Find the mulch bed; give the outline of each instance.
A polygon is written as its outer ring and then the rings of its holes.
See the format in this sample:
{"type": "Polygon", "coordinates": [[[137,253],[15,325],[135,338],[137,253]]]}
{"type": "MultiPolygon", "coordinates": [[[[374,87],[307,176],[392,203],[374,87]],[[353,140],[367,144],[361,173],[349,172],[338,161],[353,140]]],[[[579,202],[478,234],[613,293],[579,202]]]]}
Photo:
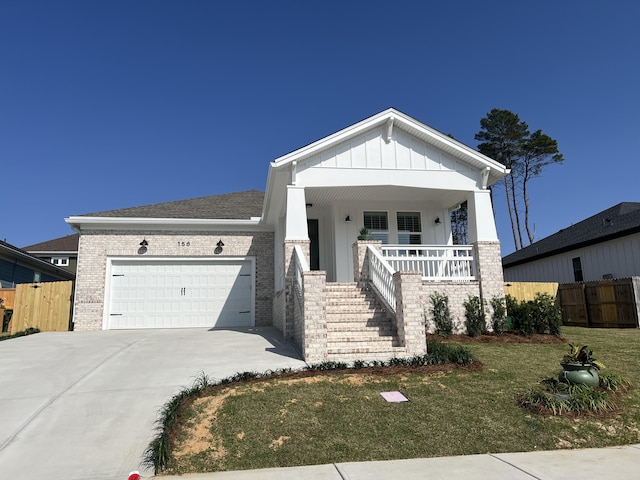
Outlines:
{"type": "Polygon", "coordinates": [[[428,334],[426,339],[431,340],[455,343],[513,343],[536,344],[564,344],[568,341],[562,337],[546,334],[533,334],[529,336],[524,336],[513,333],[507,333],[501,336],[496,335],[492,333],[487,334],[474,337],[464,334],[457,334],[451,335],[446,338],[436,334],[428,334]]]}

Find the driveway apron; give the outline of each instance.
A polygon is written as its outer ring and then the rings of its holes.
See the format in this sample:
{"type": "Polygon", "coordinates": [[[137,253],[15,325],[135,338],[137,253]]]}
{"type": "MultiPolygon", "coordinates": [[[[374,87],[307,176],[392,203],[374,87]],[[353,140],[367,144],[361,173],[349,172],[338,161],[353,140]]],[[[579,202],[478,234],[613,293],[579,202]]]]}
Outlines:
{"type": "Polygon", "coordinates": [[[283,340],[278,330],[271,327],[254,328],[221,330],[189,329],[46,333],[0,342],[0,478],[80,480],[89,478],[97,480],[124,479],[130,471],[139,469],[143,453],[153,436],[158,410],[181,388],[189,386],[202,373],[216,380],[244,371],[264,371],[287,367],[300,368],[305,364],[289,343],[283,340]]]}

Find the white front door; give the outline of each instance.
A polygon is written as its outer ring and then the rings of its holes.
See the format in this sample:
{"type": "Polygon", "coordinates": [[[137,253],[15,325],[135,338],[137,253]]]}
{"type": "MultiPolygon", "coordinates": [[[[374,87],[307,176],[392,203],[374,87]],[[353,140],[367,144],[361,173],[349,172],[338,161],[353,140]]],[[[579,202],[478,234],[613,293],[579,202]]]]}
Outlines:
{"type": "Polygon", "coordinates": [[[111,266],[107,329],[160,328],[252,326],[254,322],[253,301],[254,276],[251,260],[206,261],[113,260],[111,266]]]}

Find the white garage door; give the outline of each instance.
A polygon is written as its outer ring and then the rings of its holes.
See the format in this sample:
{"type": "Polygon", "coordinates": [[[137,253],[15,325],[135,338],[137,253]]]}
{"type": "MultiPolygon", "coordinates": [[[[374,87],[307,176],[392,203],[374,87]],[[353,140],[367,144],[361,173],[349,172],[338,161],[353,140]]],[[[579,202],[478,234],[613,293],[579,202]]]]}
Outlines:
{"type": "Polygon", "coordinates": [[[184,262],[154,261],[123,261],[114,260],[111,267],[110,296],[107,323],[107,329],[211,327],[253,326],[253,270],[251,261],[243,260],[208,262],[204,261],[184,262]]]}

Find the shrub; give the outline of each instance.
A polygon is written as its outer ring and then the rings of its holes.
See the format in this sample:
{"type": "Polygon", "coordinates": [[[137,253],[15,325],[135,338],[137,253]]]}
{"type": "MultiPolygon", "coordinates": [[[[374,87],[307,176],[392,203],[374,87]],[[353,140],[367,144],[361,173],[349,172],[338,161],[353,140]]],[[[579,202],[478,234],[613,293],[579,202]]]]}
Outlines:
{"type": "Polygon", "coordinates": [[[535,297],[533,301],[525,301],[519,302],[514,298],[509,295],[506,296],[506,304],[508,313],[512,318],[514,331],[521,335],[527,336],[533,333],[559,335],[561,322],[561,310],[554,298],[548,294],[536,293],[535,297]]]}
{"type": "Polygon", "coordinates": [[[445,337],[451,335],[453,330],[453,323],[449,306],[449,300],[447,296],[434,291],[430,296],[431,307],[430,311],[434,319],[437,333],[445,337]]]}
{"type": "Polygon", "coordinates": [[[473,337],[478,336],[486,332],[486,320],[482,300],[477,296],[470,296],[467,300],[463,302],[465,309],[465,324],[468,335],[473,337]]]}
{"type": "Polygon", "coordinates": [[[562,313],[559,305],[555,298],[548,294],[544,293],[536,293],[534,303],[539,316],[544,320],[544,330],[538,333],[549,333],[556,336],[560,335],[560,329],[562,322],[562,313]]]}
{"type": "Polygon", "coordinates": [[[490,303],[493,311],[492,316],[492,328],[495,334],[500,336],[505,334],[507,330],[506,314],[507,312],[505,304],[505,297],[500,297],[495,296],[491,299],[490,303]]]}

